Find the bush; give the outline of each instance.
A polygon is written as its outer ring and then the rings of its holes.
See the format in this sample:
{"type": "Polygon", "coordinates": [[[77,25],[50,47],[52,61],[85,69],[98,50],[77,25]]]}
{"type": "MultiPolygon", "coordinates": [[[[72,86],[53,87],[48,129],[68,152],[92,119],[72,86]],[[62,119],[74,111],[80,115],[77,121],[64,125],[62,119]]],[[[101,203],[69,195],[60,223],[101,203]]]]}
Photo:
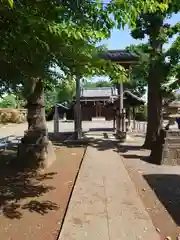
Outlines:
{"type": "Polygon", "coordinates": [[[17,107],[17,103],[16,98],[13,94],[10,94],[6,96],[2,99],[1,98],[0,104],[0,108],[12,108],[10,109],[15,108],[17,107]]]}
{"type": "Polygon", "coordinates": [[[0,108],[0,123],[6,124],[7,123],[20,123],[26,121],[26,118],[24,114],[21,113],[23,112],[17,109],[5,108],[0,108]]]}
{"type": "Polygon", "coordinates": [[[137,112],[135,116],[135,120],[140,121],[147,121],[147,106],[145,105],[141,107],[140,108],[138,112],[137,112]]]}

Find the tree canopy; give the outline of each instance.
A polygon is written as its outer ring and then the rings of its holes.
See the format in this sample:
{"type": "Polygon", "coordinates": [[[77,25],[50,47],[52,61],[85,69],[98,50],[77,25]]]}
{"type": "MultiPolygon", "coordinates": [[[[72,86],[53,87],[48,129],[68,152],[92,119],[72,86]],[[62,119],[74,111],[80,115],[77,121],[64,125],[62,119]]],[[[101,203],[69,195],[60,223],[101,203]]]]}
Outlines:
{"type": "Polygon", "coordinates": [[[4,98],[0,100],[0,108],[16,108],[18,104],[16,98],[16,96],[11,94],[8,95],[4,97],[4,98]]]}
{"type": "MultiPolygon", "coordinates": [[[[68,0],[64,1],[50,0],[20,0],[16,1],[10,0],[1,0],[0,9],[0,30],[1,34],[0,47],[0,93],[11,90],[24,91],[24,95],[27,101],[28,115],[27,113],[28,127],[28,131],[25,135],[19,149],[18,155],[20,159],[43,159],[44,157],[43,151],[49,142],[48,141],[44,110],[44,89],[48,90],[59,85],[59,79],[67,79],[67,76],[78,78],[95,75],[109,75],[115,81],[123,81],[127,78],[125,70],[121,66],[100,58],[100,53],[105,49],[102,47],[96,47],[97,43],[110,36],[112,28],[117,26],[122,27],[127,23],[131,26],[135,26],[140,13],[144,13],[157,11],[162,12],[166,10],[170,1],[162,0],[159,4],[159,0],[121,0],[112,0],[107,4],[103,4],[98,0],[80,0],[76,1],[68,0]],[[42,144],[40,148],[35,147],[37,142],[42,144]],[[39,154],[37,149],[41,149],[39,154]]],[[[61,84],[66,84],[62,80],[61,84]]]]}
{"type": "Polygon", "coordinates": [[[83,87],[88,88],[104,87],[107,87],[112,86],[112,82],[110,81],[103,80],[93,81],[89,80],[85,80],[82,85],[83,87]]]}
{"type": "Polygon", "coordinates": [[[129,81],[125,82],[124,84],[124,88],[126,88],[130,90],[131,92],[140,97],[141,97],[145,94],[147,85],[147,81],[149,68],[149,64],[150,56],[148,51],[149,45],[147,44],[140,44],[138,45],[131,45],[127,47],[127,50],[129,50],[135,53],[139,56],[139,60],[138,63],[132,66],[129,73],[129,81]]]}
{"type": "Polygon", "coordinates": [[[169,2],[168,7],[164,12],[156,11],[152,13],[140,13],[136,21],[136,28],[132,32],[132,36],[136,39],[143,39],[147,36],[149,46],[148,50],[150,58],[149,64],[148,77],[148,123],[146,139],[145,144],[146,147],[151,148],[155,150],[155,146],[157,145],[156,141],[158,141],[160,132],[161,124],[162,100],[164,96],[167,92],[166,84],[171,77],[179,77],[179,70],[180,50],[179,46],[180,36],[180,21],[176,24],[168,24],[166,20],[172,16],[172,14],[180,12],[180,2],[177,0],[169,2]],[[168,42],[170,38],[177,36],[172,44],[168,50],[164,49],[164,44],[168,42]]]}
{"type": "Polygon", "coordinates": [[[70,73],[79,76],[92,74],[99,71],[103,72],[112,65],[97,57],[98,53],[101,49],[95,47],[96,42],[110,35],[110,31],[113,26],[113,22],[109,16],[107,10],[103,10],[102,5],[100,8],[95,2],[87,1],[81,4],[77,0],[72,5],[72,1],[66,1],[60,4],[56,0],[50,1],[45,0],[35,1],[21,1],[15,2],[12,9],[5,5],[0,5],[0,26],[4,36],[0,41],[1,46],[0,57],[1,68],[0,72],[2,88],[3,91],[19,84],[26,84],[27,78],[38,77],[46,79],[45,86],[50,78],[51,82],[57,78],[52,77],[55,73],[51,67],[57,66],[66,73],[70,73]]]}
{"type": "MultiPolygon", "coordinates": [[[[110,36],[110,31],[115,25],[110,16],[110,13],[114,14],[117,23],[123,25],[127,23],[133,23],[137,16],[139,11],[153,11],[157,8],[163,10],[167,5],[165,0],[160,5],[157,0],[141,1],[136,1],[132,0],[126,1],[119,1],[113,0],[106,4],[100,4],[99,1],[63,1],[57,2],[56,0],[50,1],[44,0],[18,1],[13,4],[13,0],[8,0],[11,8],[5,3],[0,5],[1,21],[0,26],[4,36],[1,40],[0,62],[2,67],[0,73],[2,81],[4,85],[2,89],[4,92],[4,86],[8,88],[24,82],[27,77],[38,76],[47,79],[52,79],[52,73],[48,68],[56,63],[63,71],[72,71],[70,72],[77,75],[88,74],[92,74],[105,71],[110,65],[98,60],[94,57],[97,52],[95,45],[97,41],[110,36]]],[[[117,68],[113,73],[117,73],[117,68]]]]}

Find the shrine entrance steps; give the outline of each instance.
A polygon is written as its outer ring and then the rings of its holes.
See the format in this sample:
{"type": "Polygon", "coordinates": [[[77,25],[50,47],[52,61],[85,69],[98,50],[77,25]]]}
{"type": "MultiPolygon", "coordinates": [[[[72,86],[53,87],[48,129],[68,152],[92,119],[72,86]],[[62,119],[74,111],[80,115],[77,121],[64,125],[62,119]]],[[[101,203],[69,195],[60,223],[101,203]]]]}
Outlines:
{"type": "Polygon", "coordinates": [[[115,134],[112,130],[112,132],[106,131],[108,132],[98,131],[90,131],[86,133],[85,132],[85,136],[89,138],[100,139],[104,139],[104,140],[108,139],[108,140],[112,139],[110,140],[115,140],[116,138],[115,139],[115,134]]]}
{"type": "Polygon", "coordinates": [[[105,121],[107,120],[103,117],[94,117],[93,116],[92,121],[105,121]]]}

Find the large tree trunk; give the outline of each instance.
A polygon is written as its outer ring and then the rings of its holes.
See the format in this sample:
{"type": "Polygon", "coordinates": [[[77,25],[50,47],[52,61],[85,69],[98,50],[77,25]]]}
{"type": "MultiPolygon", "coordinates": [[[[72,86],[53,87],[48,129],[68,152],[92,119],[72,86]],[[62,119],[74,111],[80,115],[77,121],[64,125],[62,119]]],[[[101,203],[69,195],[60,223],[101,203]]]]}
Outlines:
{"type": "Polygon", "coordinates": [[[155,71],[154,71],[154,75],[151,71],[151,79],[149,79],[148,84],[148,110],[147,129],[146,136],[144,145],[142,146],[147,149],[152,149],[154,144],[158,138],[158,137],[160,133],[162,123],[161,119],[162,113],[161,115],[162,109],[162,100],[160,87],[160,83],[156,76],[159,76],[157,72],[155,71]],[[154,76],[154,78],[153,79],[153,74],[154,76]]]}
{"type": "Polygon", "coordinates": [[[148,149],[152,149],[154,145],[159,138],[162,120],[162,113],[161,115],[162,107],[161,84],[164,77],[164,67],[163,69],[165,58],[164,60],[163,49],[163,42],[159,36],[160,36],[161,29],[163,25],[163,17],[160,15],[155,14],[155,17],[156,21],[151,21],[151,24],[150,31],[151,29],[149,42],[151,47],[150,62],[149,68],[148,87],[148,116],[147,131],[145,141],[143,147],[148,149]]]}
{"type": "Polygon", "coordinates": [[[27,107],[28,111],[27,113],[28,129],[25,133],[22,139],[18,149],[18,158],[24,166],[32,167],[37,168],[43,168],[51,164],[55,159],[55,155],[52,144],[48,138],[48,133],[46,123],[45,115],[44,96],[44,92],[42,80],[33,78],[31,84],[30,94],[28,95],[27,102],[27,107]]]}

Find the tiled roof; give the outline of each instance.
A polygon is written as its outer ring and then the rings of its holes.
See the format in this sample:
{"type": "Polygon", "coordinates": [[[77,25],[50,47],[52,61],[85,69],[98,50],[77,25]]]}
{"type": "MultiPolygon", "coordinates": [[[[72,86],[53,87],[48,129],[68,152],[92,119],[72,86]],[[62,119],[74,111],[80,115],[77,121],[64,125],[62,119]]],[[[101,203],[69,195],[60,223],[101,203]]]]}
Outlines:
{"type": "Polygon", "coordinates": [[[55,104],[59,107],[66,109],[70,109],[68,107],[63,104],[59,103],[55,104]]]}
{"type": "MultiPolygon", "coordinates": [[[[108,98],[110,103],[111,101],[112,103],[112,99],[114,99],[114,101],[118,101],[119,97],[118,95],[117,88],[115,87],[100,87],[98,88],[82,88],[81,91],[81,99],[92,98],[97,98],[101,97],[108,98]]],[[[132,93],[130,91],[126,90],[125,92],[124,90],[124,99],[129,102],[130,105],[144,105],[145,102],[143,100],[132,93]]]]}
{"type": "Polygon", "coordinates": [[[139,102],[141,104],[145,104],[145,101],[141,98],[140,98],[134,94],[127,90],[125,91],[124,92],[124,96],[127,97],[125,96],[130,97],[135,101],[139,102]]]}
{"type": "MultiPolygon", "coordinates": [[[[125,90],[123,95],[124,101],[129,103],[129,104],[133,106],[134,104],[134,106],[143,105],[145,104],[145,101],[134,94],[127,90],[125,90]]],[[[119,96],[118,94],[114,99],[115,102],[118,101],[120,97],[119,96]]],[[[111,99],[110,98],[109,103],[111,103],[111,99]]]]}
{"type": "Polygon", "coordinates": [[[101,56],[105,59],[113,61],[130,61],[134,62],[138,61],[138,55],[133,52],[131,52],[127,50],[109,50],[106,52],[104,52],[101,56]]]}
{"type": "Polygon", "coordinates": [[[81,97],[85,97],[83,98],[90,97],[107,97],[116,96],[117,94],[117,89],[114,87],[101,87],[97,88],[82,88],[81,91],[81,97]]]}

